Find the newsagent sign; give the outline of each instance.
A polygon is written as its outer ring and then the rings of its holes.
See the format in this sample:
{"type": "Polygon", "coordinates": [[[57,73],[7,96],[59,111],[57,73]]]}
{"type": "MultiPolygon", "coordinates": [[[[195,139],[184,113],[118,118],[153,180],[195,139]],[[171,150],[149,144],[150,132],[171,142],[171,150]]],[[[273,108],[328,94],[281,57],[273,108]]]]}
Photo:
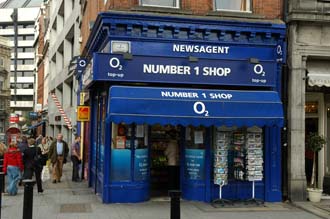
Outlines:
{"type": "Polygon", "coordinates": [[[123,55],[119,55],[103,53],[95,53],[93,59],[93,81],[117,81],[140,82],[178,83],[185,84],[202,84],[225,85],[252,86],[275,87],[276,79],[276,62],[272,61],[259,61],[255,63],[251,63],[248,59],[242,60],[210,59],[190,57],[170,57],[148,56],[132,56],[127,58],[123,55]]]}

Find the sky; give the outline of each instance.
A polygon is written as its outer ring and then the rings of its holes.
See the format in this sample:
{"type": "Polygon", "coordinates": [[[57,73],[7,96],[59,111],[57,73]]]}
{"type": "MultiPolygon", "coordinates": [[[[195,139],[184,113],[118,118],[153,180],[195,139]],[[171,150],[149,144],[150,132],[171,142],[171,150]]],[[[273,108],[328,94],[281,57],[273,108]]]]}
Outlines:
{"type": "Polygon", "coordinates": [[[1,3],[5,1],[7,0],[0,0],[0,4],[1,3]]]}

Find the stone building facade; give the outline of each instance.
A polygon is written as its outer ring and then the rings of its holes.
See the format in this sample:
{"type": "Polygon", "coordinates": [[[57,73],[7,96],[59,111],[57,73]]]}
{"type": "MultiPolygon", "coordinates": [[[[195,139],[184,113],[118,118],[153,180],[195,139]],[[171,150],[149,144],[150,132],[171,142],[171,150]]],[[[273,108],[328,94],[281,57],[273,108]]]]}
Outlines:
{"type": "MultiPolygon", "coordinates": [[[[289,197],[293,200],[306,200],[306,187],[310,184],[311,172],[311,159],[312,155],[305,147],[305,136],[311,132],[316,132],[329,138],[330,126],[330,88],[330,24],[330,16],[328,12],[330,7],[330,2],[325,0],[321,1],[317,0],[292,0],[288,2],[288,66],[288,179],[288,189],[289,197]]],[[[317,182],[319,187],[323,187],[323,182],[330,170],[329,142],[318,154],[317,176],[318,176],[317,182]]]]}
{"type": "Polygon", "coordinates": [[[11,50],[9,40],[3,37],[0,37],[0,141],[4,141],[5,139],[5,133],[9,126],[10,106],[10,96],[11,98],[10,91],[10,64],[11,50]]]}

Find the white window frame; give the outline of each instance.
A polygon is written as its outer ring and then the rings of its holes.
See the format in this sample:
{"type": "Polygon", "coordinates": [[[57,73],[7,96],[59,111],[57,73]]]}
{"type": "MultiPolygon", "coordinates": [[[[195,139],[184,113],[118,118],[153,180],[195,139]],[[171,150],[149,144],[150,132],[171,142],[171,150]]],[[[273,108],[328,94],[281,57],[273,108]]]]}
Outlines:
{"type": "Polygon", "coordinates": [[[180,0],[171,0],[176,2],[176,6],[175,7],[171,6],[163,6],[159,5],[147,4],[143,4],[143,0],[139,0],[139,5],[142,6],[158,7],[165,8],[180,8],[180,0]]]}
{"type": "MultiPolygon", "coordinates": [[[[239,10],[227,9],[217,8],[217,0],[215,0],[213,1],[214,5],[214,10],[217,11],[226,11],[235,12],[248,13],[252,13],[252,0],[244,0],[250,4],[249,8],[250,6],[249,10],[243,11],[244,10],[239,10]]],[[[233,1],[231,0],[226,0],[229,1],[233,1]]]]}

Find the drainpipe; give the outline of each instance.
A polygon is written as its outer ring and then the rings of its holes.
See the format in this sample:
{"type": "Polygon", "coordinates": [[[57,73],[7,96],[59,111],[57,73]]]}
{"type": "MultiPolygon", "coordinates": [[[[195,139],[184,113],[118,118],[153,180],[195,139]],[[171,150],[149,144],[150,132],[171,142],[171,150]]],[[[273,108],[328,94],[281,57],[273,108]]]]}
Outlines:
{"type": "MultiPolygon", "coordinates": [[[[282,160],[282,191],[283,199],[286,200],[289,198],[288,195],[289,191],[288,190],[288,157],[288,121],[287,117],[288,105],[288,81],[289,79],[288,74],[289,70],[287,64],[282,65],[282,99],[283,103],[284,119],[284,127],[282,128],[281,135],[282,160]]],[[[283,3],[283,21],[284,21],[286,25],[288,25],[287,21],[288,13],[288,0],[284,0],[283,3]]],[[[288,37],[286,37],[286,41],[288,44],[288,37]]],[[[288,30],[288,26],[286,26],[287,31],[288,30]]],[[[285,51],[286,53],[289,51],[285,51]]]]}

